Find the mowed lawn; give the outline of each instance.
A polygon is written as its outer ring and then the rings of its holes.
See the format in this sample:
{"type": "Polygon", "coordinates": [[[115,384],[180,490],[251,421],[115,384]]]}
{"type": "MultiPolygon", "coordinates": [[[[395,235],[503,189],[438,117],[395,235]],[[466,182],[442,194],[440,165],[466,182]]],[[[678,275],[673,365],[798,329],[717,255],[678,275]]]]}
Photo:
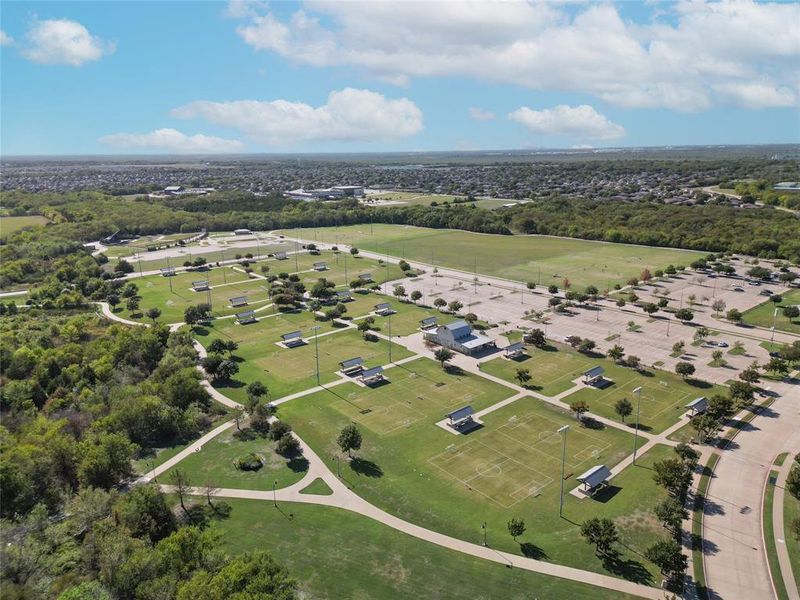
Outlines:
{"type": "Polygon", "coordinates": [[[782,301],[776,304],[770,300],[766,300],[757,306],[749,310],[744,312],[743,321],[748,324],[768,328],[772,327],[773,323],[773,314],[777,307],[777,313],[774,317],[775,329],[785,331],[792,333],[800,334],[800,317],[792,319],[790,319],[783,314],[783,308],[792,305],[800,305],[800,289],[792,289],[782,294],[782,301]]]}
{"type": "Polygon", "coordinates": [[[544,285],[555,284],[560,286],[566,277],[577,290],[591,284],[601,289],[639,275],[645,267],[651,270],[662,269],[670,264],[686,265],[704,253],[689,251],[542,236],[510,236],[479,234],[452,230],[430,229],[396,225],[373,224],[346,226],[348,227],[284,230],[285,235],[334,243],[334,237],[340,243],[355,245],[361,249],[472,272],[477,266],[477,272],[522,281],[533,281],[544,285]]]}
{"type": "Polygon", "coordinates": [[[48,219],[42,216],[33,215],[31,216],[0,216],[0,237],[5,236],[25,228],[43,225],[50,223],[48,219]]]}
{"type": "Polygon", "coordinates": [[[372,294],[368,296],[362,296],[354,294],[355,301],[347,304],[348,310],[347,316],[354,317],[358,323],[358,316],[373,316],[375,320],[374,329],[385,335],[389,334],[390,327],[393,336],[407,336],[419,331],[420,321],[428,317],[436,317],[439,325],[447,324],[457,319],[454,315],[443,313],[437,309],[420,306],[406,302],[402,302],[391,296],[372,294]],[[389,316],[379,316],[374,313],[375,305],[387,302],[395,313],[389,316]]]}
{"type": "MultiPolygon", "coordinates": [[[[792,533],[791,528],[792,524],[795,520],[800,519],[800,501],[796,498],[787,490],[785,490],[784,497],[784,537],[792,568],[793,573],[796,578],[800,577],[800,540],[792,533]]],[[[791,454],[786,460],[793,460],[791,454]]]]}
{"type": "MultiPolygon", "coordinates": [[[[500,598],[507,600],[531,600],[531,589],[539,600],[631,600],[631,596],[569,580],[542,575],[479,559],[414,538],[368,518],[341,509],[297,503],[279,503],[279,511],[264,501],[224,499],[232,508],[230,517],[217,523],[225,550],[233,554],[268,549],[298,582],[304,597],[322,599],[351,599],[394,600],[398,598],[427,598],[461,600],[500,598]]],[[[527,534],[521,540],[534,537],[527,534]]]]}
{"type": "Polygon", "coordinates": [[[503,379],[512,383],[519,384],[516,378],[517,369],[527,369],[532,377],[531,381],[527,384],[529,388],[547,396],[554,396],[569,389],[574,386],[573,380],[580,377],[588,369],[601,363],[602,359],[598,359],[573,351],[565,346],[559,345],[549,345],[543,349],[527,346],[525,355],[516,359],[507,359],[503,357],[498,357],[480,364],[480,369],[489,374],[503,379]]]}
{"type": "Polygon", "coordinates": [[[226,488],[261,490],[271,490],[275,481],[277,488],[287,487],[302,479],[308,468],[308,462],[301,457],[290,460],[279,455],[274,451],[275,442],[262,437],[241,441],[234,436],[237,430],[235,425],[204,445],[199,451],[191,453],[177,465],[160,476],[162,482],[169,482],[172,470],[179,469],[188,477],[193,486],[202,486],[209,483],[217,487],[226,488]],[[251,453],[257,453],[262,459],[263,466],[258,471],[245,471],[237,469],[234,465],[235,459],[251,453]]]}
{"type": "MultiPolygon", "coordinates": [[[[351,358],[361,356],[369,367],[383,365],[389,363],[389,345],[387,341],[368,342],[363,339],[361,333],[351,328],[343,327],[338,329],[328,322],[316,322],[310,312],[297,312],[261,318],[257,324],[237,325],[231,320],[216,320],[208,327],[195,329],[197,339],[207,347],[214,338],[233,339],[240,344],[234,355],[239,362],[240,371],[229,384],[218,382],[214,385],[236,401],[243,402],[246,398],[245,385],[252,381],[259,380],[267,386],[274,400],[284,396],[312,388],[317,385],[315,344],[311,327],[320,326],[317,342],[319,350],[320,382],[326,384],[338,379],[339,362],[351,358]],[[299,329],[308,343],[292,349],[280,347],[281,335],[299,329]]],[[[412,355],[399,344],[392,344],[392,359],[396,361],[412,355]]]]}
{"type": "Polygon", "coordinates": [[[185,309],[190,306],[211,301],[213,315],[221,316],[258,308],[269,303],[266,280],[258,278],[250,279],[247,274],[228,267],[217,267],[204,271],[182,272],[170,277],[156,275],[132,279],[131,282],[137,285],[141,298],[138,311],[131,313],[125,306],[124,298],[117,308],[117,313],[126,318],[147,321],[146,311],[151,308],[158,308],[162,311],[159,320],[166,323],[170,323],[183,321],[185,309]],[[230,303],[230,298],[246,295],[249,303],[247,307],[233,308],[230,303]],[[192,285],[194,281],[209,281],[211,288],[209,292],[193,290],[192,285]]]}
{"type": "Polygon", "coordinates": [[[575,476],[597,463],[612,466],[630,452],[631,434],[615,429],[585,429],[568,412],[532,398],[521,399],[484,417],[484,426],[467,435],[456,435],[435,425],[449,408],[469,403],[478,409],[509,396],[514,392],[470,374],[447,374],[428,360],[412,362],[386,371],[390,382],[373,390],[344,385],[280,405],[279,413],[335,472],[337,465],[334,456],[341,456],[335,442],[338,432],[351,421],[356,423],[363,434],[363,445],[352,464],[342,458],[342,477],[361,496],[393,514],[426,527],[469,541],[481,542],[481,523],[487,523],[487,538],[491,547],[603,572],[605,568],[579,534],[579,523],[592,516],[608,516],[621,524],[623,561],[617,573],[644,582],[653,583],[657,570],[640,556],[656,535],[666,535],[649,512],[665,495],[652,480],[651,461],[667,456],[672,450],[660,446],[642,458],[641,465],[622,474],[607,493],[592,501],[565,496],[565,519],[558,519],[561,437],[554,432],[565,423],[571,426],[567,440],[567,492],[577,486],[575,476]],[[525,519],[529,531],[516,544],[508,534],[505,523],[514,516],[525,519]],[[400,373],[401,368],[416,373],[415,377],[400,373]],[[421,382],[423,370],[431,380],[421,382]]]}

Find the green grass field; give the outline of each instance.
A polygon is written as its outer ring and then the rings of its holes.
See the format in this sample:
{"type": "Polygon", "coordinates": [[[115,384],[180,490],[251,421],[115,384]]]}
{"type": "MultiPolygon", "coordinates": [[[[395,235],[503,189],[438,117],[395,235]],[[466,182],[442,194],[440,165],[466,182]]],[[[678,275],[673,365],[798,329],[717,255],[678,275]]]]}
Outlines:
{"type": "Polygon", "coordinates": [[[335,471],[338,452],[334,439],[343,426],[355,420],[365,439],[356,462],[342,464],[342,477],[360,495],[389,512],[426,527],[464,539],[478,540],[481,522],[486,522],[490,546],[512,552],[523,553],[592,570],[605,571],[601,562],[580,537],[578,524],[590,516],[607,516],[618,521],[625,544],[622,563],[612,567],[620,575],[647,582],[655,581],[656,569],[638,556],[662,530],[648,512],[664,495],[652,481],[651,462],[672,450],[660,447],[645,455],[639,467],[626,470],[606,493],[591,501],[565,496],[565,519],[557,519],[560,467],[560,437],[552,434],[563,424],[571,425],[567,445],[567,492],[577,485],[574,477],[588,467],[602,463],[613,466],[629,452],[631,435],[611,428],[597,430],[581,428],[566,410],[561,410],[531,398],[522,399],[484,417],[484,426],[468,435],[455,435],[436,426],[448,407],[471,403],[477,410],[509,396],[511,391],[471,374],[448,375],[427,359],[388,370],[389,383],[372,391],[344,385],[281,405],[279,412],[335,471]],[[510,517],[522,517],[528,525],[531,545],[519,547],[506,532],[506,523],[510,517]],[[401,367],[418,372],[415,378],[398,374],[401,367]],[[430,371],[430,382],[420,383],[421,370],[430,371]]]}
{"type": "Polygon", "coordinates": [[[554,396],[573,387],[573,380],[581,376],[583,372],[603,361],[573,351],[562,345],[550,345],[545,349],[541,349],[531,346],[527,346],[526,355],[518,359],[507,359],[499,357],[480,364],[481,370],[489,374],[503,379],[512,383],[519,384],[515,378],[517,369],[528,369],[532,377],[529,388],[548,396],[554,396]]]}
{"type": "Polygon", "coordinates": [[[797,334],[800,334],[800,318],[796,318],[791,320],[783,314],[783,307],[794,305],[800,305],[800,289],[792,289],[782,294],[783,299],[781,303],[775,304],[770,299],[743,313],[743,321],[748,324],[766,328],[770,328],[773,324],[773,314],[776,308],[778,313],[774,318],[775,329],[797,334]]]}
{"type": "Polygon", "coordinates": [[[630,424],[635,422],[637,396],[632,390],[641,386],[641,405],[640,424],[642,429],[654,433],[659,433],[675,423],[686,410],[685,405],[692,400],[700,396],[711,396],[717,393],[724,393],[724,388],[695,380],[685,381],[677,375],[656,369],[640,371],[617,365],[606,359],[600,359],[597,363],[604,367],[606,379],[612,380],[613,384],[603,389],[587,386],[562,401],[568,404],[576,400],[584,400],[588,403],[590,412],[612,419],[620,420],[614,409],[614,404],[623,397],[628,399],[634,406],[634,413],[625,420],[630,424]]]}
{"type": "Polygon", "coordinates": [[[298,229],[283,231],[287,235],[333,243],[353,244],[362,249],[454,268],[470,272],[477,266],[477,272],[522,281],[535,281],[545,285],[553,283],[560,286],[567,277],[577,290],[591,284],[601,289],[638,275],[646,267],[652,270],[663,268],[670,264],[688,264],[703,253],[689,251],[540,236],[513,236],[487,235],[451,230],[438,230],[395,225],[367,224],[343,227],[298,229]]]}
{"type": "MultiPolygon", "coordinates": [[[[211,326],[195,330],[197,339],[206,346],[216,337],[236,340],[240,346],[235,355],[239,360],[240,371],[230,384],[214,384],[234,400],[242,402],[246,399],[245,385],[251,381],[260,380],[268,387],[273,399],[312,388],[316,385],[315,344],[310,329],[315,322],[308,311],[276,317],[267,317],[257,323],[248,325],[236,325],[230,320],[212,322],[211,326]],[[290,349],[278,346],[280,334],[300,329],[308,341],[306,345],[290,349]]],[[[329,335],[318,336],[320,375],[320,380],[323,384],[338,380],[336,373],[342,360],[359,356],[363,358],[368,367],[388,364],[388,342],[383,340],[372,342],[364,341],[360,333],[351,328],[344,328],[338,331],[329,323],[318,323],[322,328],[319,333],[335,332],[329,335]]],[[[394,343],[392,349],[392,359],[396,361],[412,355],[404,348],[394,343]]]]}
{"type": "Polygon", "coordinates": [[[217,487],[228,488],[262,490],[271,490],[275,481],[278,488],[286,487],[302,479],[308,468],[308,462],[301,458],[288,460],[274,452],[275,442],[260,437],[250,440],[240,441],[235,438],[236,427],[234,426],[204,445],[200,451],[192,453],[177,465],[160,476],[161,482],[169,482],[170,472],[177,468],[184,472],[194,485],[200,486],[210,483],[217,487]],[[262,457],[263,467],[256,471],[241,471],[234,466],[235,459],[252,452],[262,457]]]}
{"type": "Polygon", "coordinates": [[[34,215],[30,216],[0,216],[0,238],[25,228],[43,225],[50,223],[48,219],[42,216],[34,215]]]}
{"type": "MultiPolygon", "coordinates": [[[[549,577],[475,558],[422,541],[354,513],[329,507],[292,503],[279,503],[279,510],[262,501],[225,499],[232,506],[231,516],[214,526],[221,532],[225,550],[232,553],[267,549],[299,582],[303,597],[311,599],[392,600],[399,598],[422,598],[460,600],[483,600],[502,597],[507,600],[562,600],[566,598],[577,600],[630,600],[630,596],[564,579],[549,577]]],[[[535,539],[535,535],[526,534],[520,540],[535,539]]],[[[472,539],[477,542],[477,531],[472,539]]]]}
{"type": "Polygon", "coordinates": [[[788,455],[784,453],[777,458],[768,474],[762,509],[762,527],[768,563],[773,584],[777,593],[778,600],[788,600],[789,597],[784,583],[776,548],[777,540],[775,539],[773,513],[775,485],[778,475],[777,467],[781,466],[788,455]]]}

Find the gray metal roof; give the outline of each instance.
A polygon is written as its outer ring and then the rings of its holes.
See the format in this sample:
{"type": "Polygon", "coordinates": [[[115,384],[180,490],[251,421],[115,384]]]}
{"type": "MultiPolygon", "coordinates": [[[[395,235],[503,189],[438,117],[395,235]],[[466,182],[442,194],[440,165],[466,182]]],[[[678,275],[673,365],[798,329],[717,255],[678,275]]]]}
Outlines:
{"type": "Polygon", "coordinates": [[[600,366],[595,366],[583,373],[585,377],[594,378],[602,376],[604,372],[604,368],[600,366]]]}
{"type": "Polygon", "coordinates": [[[275,258],[278,259],[284,259],[287,257],[287,253],[285,251],[275,252],[275,258]]]}
{"type": "Polygon", "coordinates": [[[314,268],[327,268],[327,263],[325,262],[316,262],[313,264],[314,268]]]}
{"type": "Polygon", "coordinates": [[[175,271],[175,267],[164,267],[159,270],[163,273],[174,273],[175,271]]]}
{"type": "Polygon", "coordinates": [[[232,306],[242,305],[246,305],[248,303],[247,298],[247,296],[238,296],[240,297],[235,297],[229,298],[229,301],[232,306]]]}
{"type": "Polygon", "coordinates": [[[284,341],[299,338],[301,337],[301,331],[297,331],[291,332],[284,334],[281,336],[284,341]]]}
{"type": "Polygon", "coordinates": [[[687,404],[685,408],[693,408],[697,411],[701,411],[707,409],[708,402],[706,397],[698,397],[687,404]]]}
{"type": "Polygon", "coordinates": [[[375,305],[375,309],[378,310],[382,310],[386,309],[391,308],[391,307],[390,303],[386,302],[388,303],[380,303],[375,305]]]}
{"type": "Polygon", "coordinates": [[[462,420],[474,414],[474,410],[471,405],[467,405],[452,412],[447,414],[446,417],[455,422],[462,420]]]}
{"type": "Polygon", "coordinates": [[[426,326],[434,324],[438,323],[437,322],[437,317],[433,316],[428,317],[424,318],[419,322],[423,325],[426,326]]]}
{"type": "Polygon", "coordinates": [[[588,470],[584,473],[576,478],[579,481],[587,485],[589,488],[593,488],[601,484],[609,478],[612,474],[610,470],[604,465],[597,465],[588,470]]]}
{"type": "Polygon", "coordinates": [[[458,340],[460,344],[466,348],[472,349],[476,348],[492,343],[491,339],[485,336],[481,335],[477,335],[471,334],[467,340],[462,338],[458,340]]]}
{"type": "Polygon", "coordinates": [[[193,281],[192,283],[192,287],[195,288],[205,287],[209,287],[210,283],[206,280],[201,280],[203,281],[193,281]]]}
{"type": "Polygon", "coordinates": [[[362,357],[355,357],[339,362],[341,368],[347,370],[355,367],[362,366],[364,361],[362,357]]]}
{"type": "Polygon", "coordinates": [[[238,321],[247,320],[251,320],[249,319],[255,320],[255,310],[245,311],[240,313],[236,313],[235,316],[238,321]]]}
{"type": "Polygon", "coordinates": [[[525,349],[525,346],[523,342],[517,342],[511,344],[505,348],[506,353],[507,352],[514,352],[521,351],[525,349]]]}
{"type": "Polygon", "coordinates": [[[378,366],[368,369],[364,370],[361,375],[362,379],[367,379],[375,377],[379,375],[382,375],[383,371],[383,366],[378,366]]]}
{"type": "Polygon", "coordinates": [[[372,274],[370,273],[363,273],[358,275],[358,278],[365,281],[372,281],[372,274]]]}

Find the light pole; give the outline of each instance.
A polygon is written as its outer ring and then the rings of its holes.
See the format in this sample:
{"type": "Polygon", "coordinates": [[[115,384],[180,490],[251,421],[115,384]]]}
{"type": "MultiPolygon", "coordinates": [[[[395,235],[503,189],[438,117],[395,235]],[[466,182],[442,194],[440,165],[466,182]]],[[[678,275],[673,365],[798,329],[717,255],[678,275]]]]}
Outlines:
{"type": "Polygon", "coordinates": [[[562,517],[563,513],[564,489],[565,467],[566,445],[566,435],[570,425],[564,425],[557,430],[557,433],[562,433],[562,456],[561,473],[560,494],[559,517],[562,517]]]}
{"type": "Polygon", "coordinates": [[[319,357],[318,348],[318,331],[320,328],[320,326],[313,326],[312,329],[314,331],[315,351],[316,373],[316,378],[317,384],[319,387],[320,383],[319,357]]]}
{"type": "Polygon", "coordinates": [[[482,522],[481,528],[483,532],[483,546],[486,547],[488,546],[487,541],[487,526],[486,522],[482,522]]]}
{"type": "Polygon", "coordinates": [[[273,497],[274,507],[277,508],[276,489],[277,484],[277,480],[274,480],[273,483],[273,497]]]}
{"type": "Polygon", "coordinates": [[[779,309],[775,308],[773,312],[773,316],[771,330],[771,337],[770,341],[771,345],[774,342],[775,324],[776,317],[779,309]]]}
{"type": "Polygon", "coordinates": [[[632,464],[636,465],[635,464],[637,451],[638,435],[640,414],[641,396],[641,385],[632,391],[637,395],[637,404],[636,423],[634,439],[633,456],[632,464]]]}
{"type": "Polygon", "coordinates": [[[391,319],[391,313],[389,313],[388,316],[388,320],[389,354],[389,362],[391,365],[392,361],[392,342],[391,319]]]}
{"type": "Polygon", "coordinates": [[[172,278],[171,279],[172,274],[171,269],[169,258],[167,255],[167,276],[169,283],[170,288],[170,292],[173,293],[172,278]]]}

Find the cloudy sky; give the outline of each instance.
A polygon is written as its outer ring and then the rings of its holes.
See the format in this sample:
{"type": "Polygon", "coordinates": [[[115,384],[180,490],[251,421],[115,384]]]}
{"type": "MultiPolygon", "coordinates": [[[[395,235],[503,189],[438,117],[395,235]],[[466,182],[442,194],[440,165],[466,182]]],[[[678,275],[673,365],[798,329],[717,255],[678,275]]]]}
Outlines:
{"type": "Polygon", "coordinates": [[[800,142],[800,4],[795,2],[628,2],[423,1],[270,2],[235,0],[230,2],[3,2],[0,6],[0,102],[0,153],[5,154],[196,153],[388,151],[800,142]]]}

